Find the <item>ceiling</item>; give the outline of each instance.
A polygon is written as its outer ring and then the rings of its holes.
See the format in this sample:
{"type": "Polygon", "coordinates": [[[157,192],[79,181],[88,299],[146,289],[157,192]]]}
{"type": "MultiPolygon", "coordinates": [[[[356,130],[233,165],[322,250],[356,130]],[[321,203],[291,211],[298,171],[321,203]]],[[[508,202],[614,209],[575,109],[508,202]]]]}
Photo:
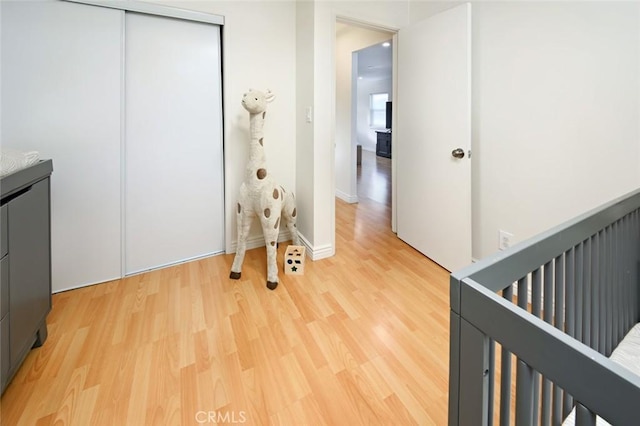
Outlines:
{"type": "Polygon", "coordinates": [[[368,47],[357,51],[358,55],[358,74],[359,78],[369,80],[389,79],[392,75],[392,50],[391,39],[388,40],[389,46],[385,47],[380,43],[368,47]]]}

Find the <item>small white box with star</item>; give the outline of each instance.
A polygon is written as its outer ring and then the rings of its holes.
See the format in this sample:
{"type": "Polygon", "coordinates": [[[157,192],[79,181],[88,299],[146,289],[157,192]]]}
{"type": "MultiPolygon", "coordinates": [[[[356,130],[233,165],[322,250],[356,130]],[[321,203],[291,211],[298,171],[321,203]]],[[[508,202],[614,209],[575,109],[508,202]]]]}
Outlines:
{"type": "Polygon", "coordinates": [[[289,245],[286,250],[284,260],[284,268],[285,274],[296,275],[304,275],[305,256],[306,247],[304,246],[289,245]]]}

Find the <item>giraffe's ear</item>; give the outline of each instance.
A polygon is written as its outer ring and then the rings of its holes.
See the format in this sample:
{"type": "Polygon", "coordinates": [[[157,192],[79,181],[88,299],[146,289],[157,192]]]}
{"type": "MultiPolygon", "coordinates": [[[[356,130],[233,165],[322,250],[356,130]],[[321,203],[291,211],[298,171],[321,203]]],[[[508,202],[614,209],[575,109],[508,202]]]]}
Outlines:
{"type": "Polygon", "coordinates": [[[265,99],[268,103],[272,102],[275,98],[275,95],[269,90],[267,90],[265,95],[265,99]]]}

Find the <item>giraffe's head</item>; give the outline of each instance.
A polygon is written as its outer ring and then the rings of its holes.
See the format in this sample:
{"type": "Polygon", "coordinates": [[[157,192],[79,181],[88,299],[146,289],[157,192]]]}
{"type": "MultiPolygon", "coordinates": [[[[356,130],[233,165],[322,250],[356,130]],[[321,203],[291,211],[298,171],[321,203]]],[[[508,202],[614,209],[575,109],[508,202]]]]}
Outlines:
{"type": "Polygon", "coordinates": [[[272,101],[276,97],[269,89],[264,93],[257,90],[251,89],[243,95],[242,104],[245,109],[249,112],[253,114],[257,114],[265,111],[268,103],[272,101]]]}

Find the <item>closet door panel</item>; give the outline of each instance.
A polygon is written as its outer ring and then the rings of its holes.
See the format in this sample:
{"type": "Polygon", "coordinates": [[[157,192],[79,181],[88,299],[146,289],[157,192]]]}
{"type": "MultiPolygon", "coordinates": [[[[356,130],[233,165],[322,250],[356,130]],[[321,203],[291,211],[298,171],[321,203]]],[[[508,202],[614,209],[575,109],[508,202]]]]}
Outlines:
{"type": "Polygon", "coordinates": [[[126,24],[125,73],[126,78],[125,151],[125,273],[129,274],[223,251],[223,182],[220,35],[219,26],[128,12],[125,17],[126,24]]]}
{"type": "Polygon", "coordinates": [[[1,113],[1,143],[3,147],[39,151],[40,157],[53,159],[54,171],[51,178],[52,256],[52,284],[53,292],[117,278],[121,273],[121,91],[122,35],[124,15],[122,11],[58,1],[39,1],[35,2],[1,2],[1,78],[2,90],[1,113]]]}

